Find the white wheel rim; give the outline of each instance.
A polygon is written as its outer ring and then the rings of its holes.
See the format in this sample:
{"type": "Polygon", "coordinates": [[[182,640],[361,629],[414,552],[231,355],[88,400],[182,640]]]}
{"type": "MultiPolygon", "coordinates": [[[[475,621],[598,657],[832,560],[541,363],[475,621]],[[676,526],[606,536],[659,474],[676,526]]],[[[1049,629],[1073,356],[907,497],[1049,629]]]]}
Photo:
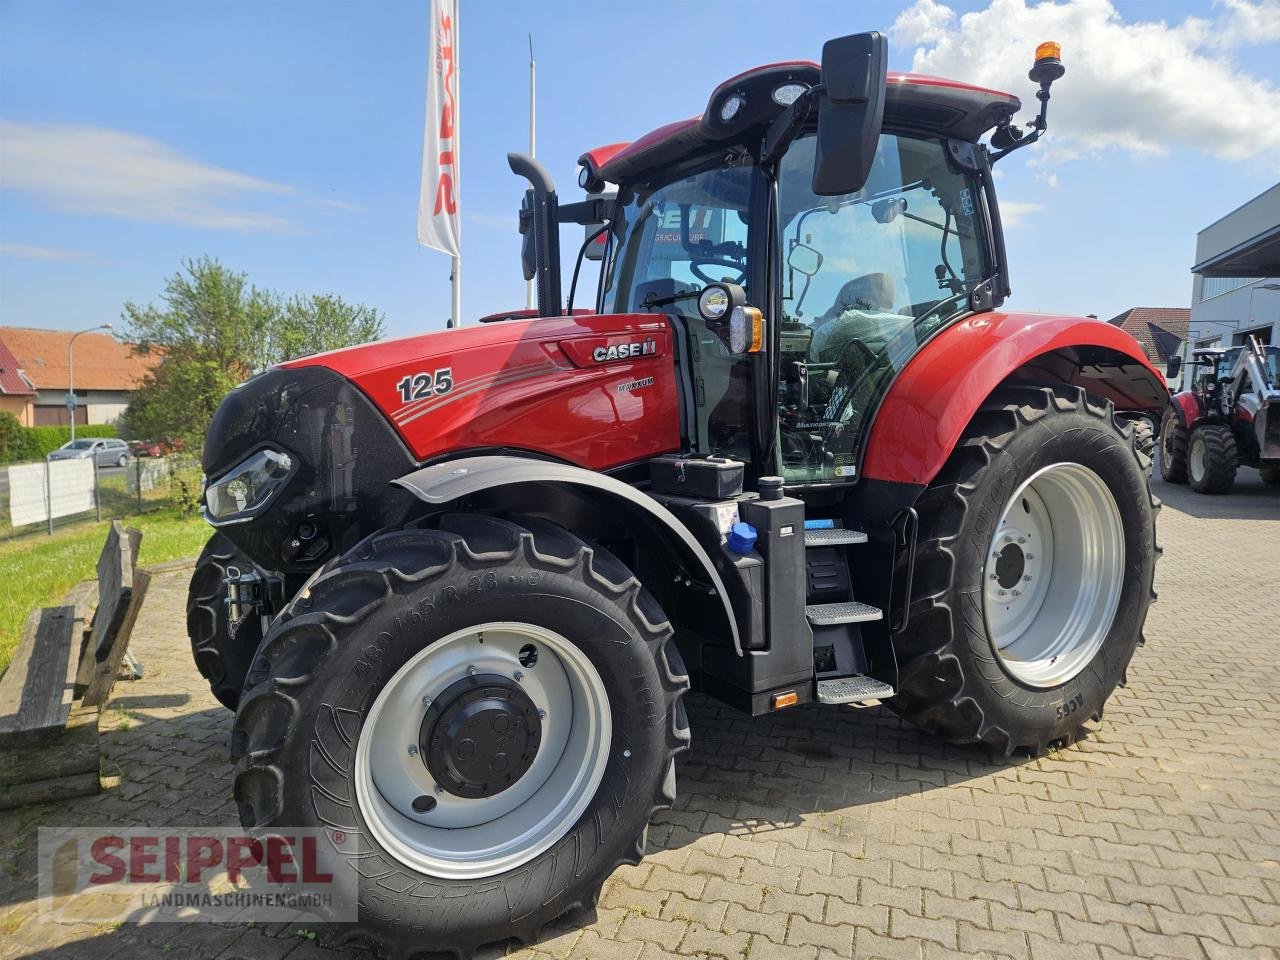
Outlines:
{"type": "Polygon", "coordinates": [[[1056,687],[1070,680],[1088,665],[1104,642],[1118,609],[1123,577],[1125,553],[1123,527],[1114,496],[1099,476],[1079,463],[1057,463],[1040,470],[1022,484],[1006,504],[988,549],[984,570],[984,614],[989,637],[1004,668],[1021,683],[1038,688],[1056,687]]]}
{"type": "Polygon", "coordinates": [[[1199,483],[1206,474],[1207,460],[1206,448],[1202,437],[1196,437],[1192,443],[1189,458],[1189,466],[1192,478],[1199,483]]]}
{"type": "Polygon", "coordinates": [[[529,623],[493,622],[461,630],[435,641],[404,664],[379,693],[364,722],[357,745],[355,765],[356,800],[370,832],[387,851],[407,865],[436,878],[474,879],[502,873],[530,861],[564,836],[585,810],[604,776],[612,735],[608,696],[597,669],[576,645],[554,632],[529,623]],[[487,674],[519,679],[520,688],[539,710],[542,737],[531,766],[509,787],[488,797],[472,800],[441,788],[418,751],[419,732],[431,700],[458,681],[487,674]],[[431,811],[416,812],[413,801],[427,796],[436,801],[431,811]],[[536,664],[523,665],[520,652],[531,644],[537,653],[536,664]]]}

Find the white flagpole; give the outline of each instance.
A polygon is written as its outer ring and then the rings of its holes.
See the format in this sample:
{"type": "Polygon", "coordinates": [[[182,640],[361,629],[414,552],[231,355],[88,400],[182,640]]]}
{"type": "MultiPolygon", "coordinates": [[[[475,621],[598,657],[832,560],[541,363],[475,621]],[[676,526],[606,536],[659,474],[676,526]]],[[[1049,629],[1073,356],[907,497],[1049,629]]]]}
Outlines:
{"type": "Polygon", "coordinates": [[[439,250],[451,257],[451,302],[448,327],[461,326],[461,258],[459,192],[460,161],[459,157],[460,131],[458,50],[459,46],[457,0],[431,0],[425,130],[424,135],[422,184],[420,196],[417,237],[420,244],[439,250]]]}
{"type": "MultiPolygon", "coordinates": [[[[529,42],[529,152],[530,158],[536,158],[536,65],[533,52],[532,37],[531,32],[528,36],[529,42]]],[[[527,282],[526,305],[527,309],[533,309],[536,305],[535,282],[531,280],[527,282]]]]}

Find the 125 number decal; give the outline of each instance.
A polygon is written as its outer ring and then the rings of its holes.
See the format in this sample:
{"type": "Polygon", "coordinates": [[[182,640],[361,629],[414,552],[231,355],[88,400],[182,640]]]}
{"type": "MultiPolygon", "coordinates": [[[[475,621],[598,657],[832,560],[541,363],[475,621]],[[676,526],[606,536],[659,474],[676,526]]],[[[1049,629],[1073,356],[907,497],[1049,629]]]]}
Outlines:
{"type": "Polygon", "coordinates": [[[452,391],[454,384],[451,367],[437,369],[434,373],[424,372],[408,375],[395,385],[399,392],[402,403],[425,399],[434,396],[442,396],[452,391]]]}

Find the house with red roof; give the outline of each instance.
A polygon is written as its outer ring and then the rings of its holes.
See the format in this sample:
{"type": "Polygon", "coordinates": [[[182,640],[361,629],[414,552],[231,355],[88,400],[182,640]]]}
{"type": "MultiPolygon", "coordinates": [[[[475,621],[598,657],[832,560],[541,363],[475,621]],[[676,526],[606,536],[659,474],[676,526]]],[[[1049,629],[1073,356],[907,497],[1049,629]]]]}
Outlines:
{"type": "MultiPolygon", "coordinates": [[[[69,383],[68,348],[73,331],[0,326],[0,409],[9,410],[26,426],[69,424],[67,397],[69,383]]],[[[77,424],[112,424],[123,413],[133,393],[159,358],[135,353],[133,345],[119,341],[106,332],[90,332],[76,337],[73,360],[77,424]]]]}
{"type": "Polygon", "coordinates": [[[1133,307],[1112,318],[1108,322],[1121,328],[1134,337],[1142,347],[1149,361],[1159,370],[1163,371],[1170,357],[1180,355],[1182,346],[1187,336],[1190,319],[1190,309],[1182,307],[1133,307]]]}

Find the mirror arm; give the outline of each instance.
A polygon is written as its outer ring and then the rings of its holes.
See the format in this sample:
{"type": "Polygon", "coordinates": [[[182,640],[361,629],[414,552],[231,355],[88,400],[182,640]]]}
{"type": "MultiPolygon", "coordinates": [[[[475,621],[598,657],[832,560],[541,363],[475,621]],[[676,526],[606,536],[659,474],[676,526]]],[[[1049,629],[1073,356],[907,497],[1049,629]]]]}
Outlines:
{"type": "Polygon", "coordinates": [[[806,90],[772,122],[766,131],[762,149],[761,164],[766,165],[776,162],[802,129],[821,93],[825,91],[825,87],[821,82],[806,90]]]}
{"type": "Polygon", "coordinates": [[[1011,115],[1005,118],[997,127],[992,137],[992,145],[999,149],[991,155],[990,164],[994,163],[1016,150],[1036,142],[1047,129],[1047,107],[1050,96],[1051,81],[1041,81],[1036,96],[1040,103],[1040,109],[1035,118],[1028,123],[1030,134],[1024,134],[1013,125],[1011,115]]]}

